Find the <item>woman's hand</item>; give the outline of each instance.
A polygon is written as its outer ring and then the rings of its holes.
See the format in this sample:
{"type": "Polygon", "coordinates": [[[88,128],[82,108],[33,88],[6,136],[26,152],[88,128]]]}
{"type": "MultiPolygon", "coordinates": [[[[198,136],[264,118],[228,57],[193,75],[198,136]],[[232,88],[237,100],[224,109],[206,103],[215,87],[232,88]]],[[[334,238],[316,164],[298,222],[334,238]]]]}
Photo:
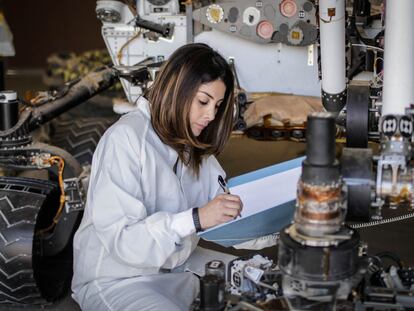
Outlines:
{"type": "Polygon", "coordinates": [[[243,205],[239,196],[230,194],[220,194],[204,206],[199,208],[199,214],[200,224],[203,230],[207,229],[220,224],[225,223],[234,219],[240,214],[243,205]]]}

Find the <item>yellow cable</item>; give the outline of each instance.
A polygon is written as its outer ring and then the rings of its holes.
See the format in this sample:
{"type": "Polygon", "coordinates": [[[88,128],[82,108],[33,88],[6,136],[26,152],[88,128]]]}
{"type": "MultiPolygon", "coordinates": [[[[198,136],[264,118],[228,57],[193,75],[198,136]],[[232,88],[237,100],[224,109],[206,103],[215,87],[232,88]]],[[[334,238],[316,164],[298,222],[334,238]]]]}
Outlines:
{"type": "Polygon", "coordinates": [[[62,158],[58,156],[53,156],[48,159],[44,161],[49,164],[52,165],[58,165],[58,177],[59,187],[61,192],[60,199],[60,204],[57,212],[53,219],[53,221],[51,225],[46,228],[42,229],[37,232],[37,234],[42,234],[52,229],[57,223],[62,212],[66,199],[65,193],[64,191],[63,172],[65,164],[63,158],[62,158]]]}
{"type": "Polygon", "coordinates": [[[139,30],[137,34],[136,34],[125,42],[121,47],[118,52],[117,54],[117,58],[119,65],[124,65],[121,61],[122,59],[122,55],[123,51],[131,42],[139,37],[141,33],[141,30],[139,30]]]}

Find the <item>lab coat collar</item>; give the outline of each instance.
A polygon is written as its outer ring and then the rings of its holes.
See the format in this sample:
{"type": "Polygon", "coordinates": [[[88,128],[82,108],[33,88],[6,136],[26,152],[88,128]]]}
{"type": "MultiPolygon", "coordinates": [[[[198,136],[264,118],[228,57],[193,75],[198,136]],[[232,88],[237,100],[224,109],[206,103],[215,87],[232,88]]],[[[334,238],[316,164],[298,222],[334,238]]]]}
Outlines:
{"type": "MultiPolygon", "coordinates": [[[[174,149],[167,145],[163,143],[154,130],[153,130],[151,122],[150,121],[150,126],[156,136],[156,137],[160,144],[164,145],[166,153],[166,160],[170,165],[172,169],[177,161],[178,155],[178,154],[174,149]]],[[[148,100],[143,96],[140,96],[137,101],[138,110],[140,110],[149,120],[151,119],[150,104],[148,100]]]]}
{"type": "Polygon", "coordinates": [[[150,105],[148,100],[142,95],[141,94],[137,100],[137,106],[140,111],[147,117],[150,119],[151,119],[151,114],[149,105],[150,105]]]}

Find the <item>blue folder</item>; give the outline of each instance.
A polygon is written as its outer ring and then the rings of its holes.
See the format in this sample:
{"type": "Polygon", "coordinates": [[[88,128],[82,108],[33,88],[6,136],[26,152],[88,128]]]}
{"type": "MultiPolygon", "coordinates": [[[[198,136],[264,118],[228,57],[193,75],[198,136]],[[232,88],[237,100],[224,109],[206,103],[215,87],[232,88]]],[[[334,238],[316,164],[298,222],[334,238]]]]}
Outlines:
{"type": "MultiPolygon", "coordinates": [[[[233,221],[213,228],[198,234],[202,239],[216,243],[227,247],[254,239],[266,235],[278,232],[284,227],[291,223],[294,214],[296,198],[291,199],[279,205],[271,207],[265,210],[249,216],[240,218],[233,221]]],[[[245,174],[233,178],[228,181],[229,188],[239,185],[293,169],[300,167],[305,157],[301,157],[264,168],[245,174]]],[[[289,182],[297,184],[297,180],[284,180],[284,182],[289,182]]]]}

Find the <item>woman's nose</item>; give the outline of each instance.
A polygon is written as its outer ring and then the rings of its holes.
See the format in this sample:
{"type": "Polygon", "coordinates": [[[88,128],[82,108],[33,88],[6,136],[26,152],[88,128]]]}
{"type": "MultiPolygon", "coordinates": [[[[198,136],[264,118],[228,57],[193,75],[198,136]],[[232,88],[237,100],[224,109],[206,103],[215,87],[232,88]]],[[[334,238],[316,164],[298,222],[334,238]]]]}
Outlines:
{"type": "Polygon", "coordinates": [[[206,110],[206,118],[210,121],[214,120],[216,111],[215,106],[211,106],[213,107],[208,107],[206,110]]]}

